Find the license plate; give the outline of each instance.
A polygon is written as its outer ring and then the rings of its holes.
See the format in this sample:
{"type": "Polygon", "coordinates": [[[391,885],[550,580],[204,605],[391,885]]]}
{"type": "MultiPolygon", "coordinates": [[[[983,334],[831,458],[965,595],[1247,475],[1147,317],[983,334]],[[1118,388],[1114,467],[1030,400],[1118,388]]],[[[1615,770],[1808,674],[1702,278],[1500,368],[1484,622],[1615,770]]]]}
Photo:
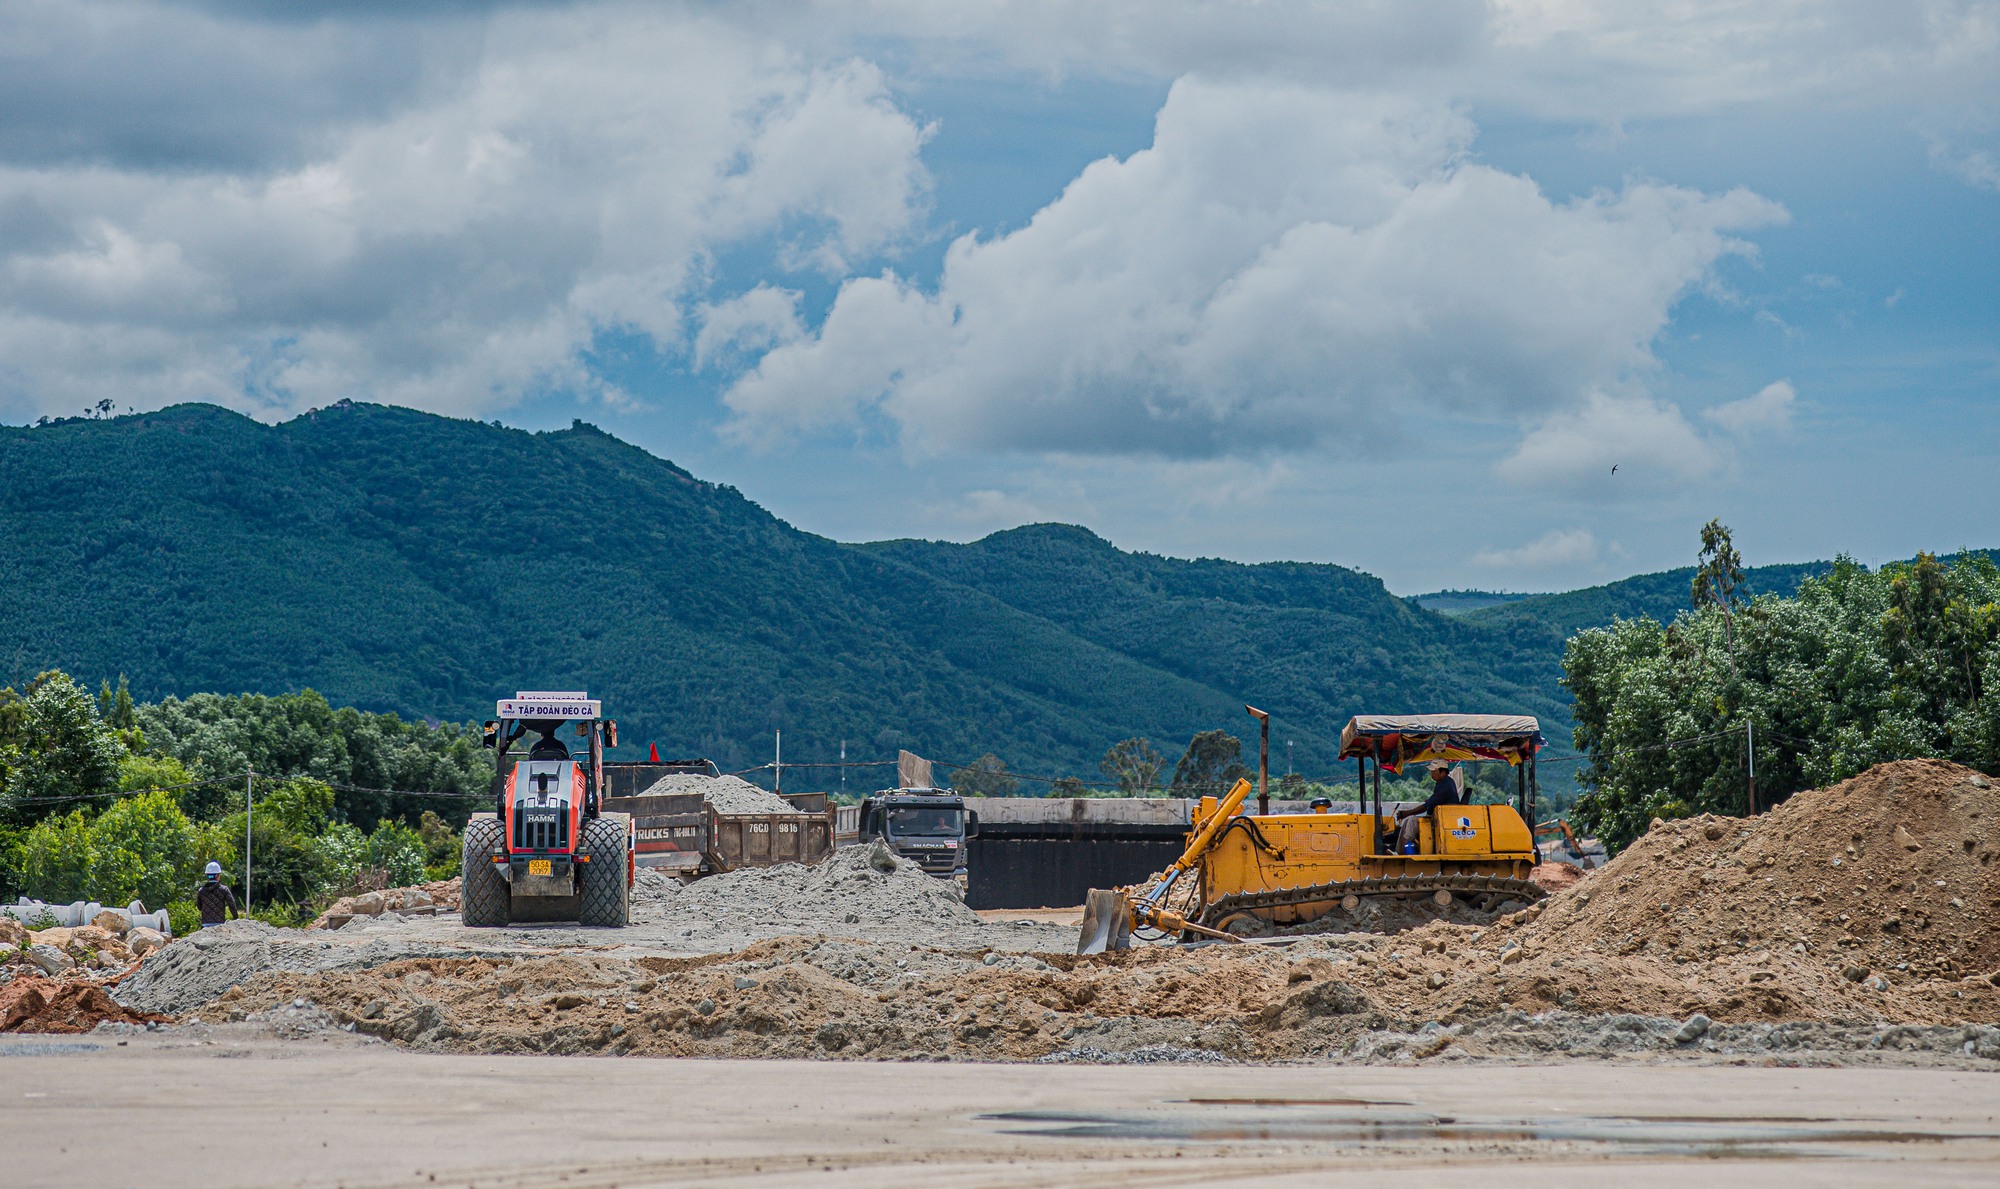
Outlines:
{"type": "Polygon", "coordinates": [[[552,861],[547,859],[530,859],[528,866],[528,875],[533,876],[547,877],[552,875],[552,861]]]}

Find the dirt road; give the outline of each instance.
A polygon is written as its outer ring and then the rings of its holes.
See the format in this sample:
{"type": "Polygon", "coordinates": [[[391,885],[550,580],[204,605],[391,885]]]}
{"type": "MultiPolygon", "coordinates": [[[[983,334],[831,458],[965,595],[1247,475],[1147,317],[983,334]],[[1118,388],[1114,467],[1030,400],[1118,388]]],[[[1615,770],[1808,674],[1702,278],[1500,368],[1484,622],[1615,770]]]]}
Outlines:
{"type": "Polygon", "coordinates": [[[1991,1074],[1934,1070],[1631,1066],[1616,1061],[1548,1067],[1479,1065],[1423,1069],[1205,1066],[1083,1066],[599,1059],[418,1054],[343,1035],[294,1042],[238,1026],[157,1034],[0,1038],[0,1126],[13,1140],[4,1181],[13,1186],[398,1186],[595,1187],[665,1185],[1311,1185],[1380,1183],[1386,1172],[1482,1184],[1763,1185],[1991,1184],[2000,1179],[2000,1097],[1991,1074]]]}

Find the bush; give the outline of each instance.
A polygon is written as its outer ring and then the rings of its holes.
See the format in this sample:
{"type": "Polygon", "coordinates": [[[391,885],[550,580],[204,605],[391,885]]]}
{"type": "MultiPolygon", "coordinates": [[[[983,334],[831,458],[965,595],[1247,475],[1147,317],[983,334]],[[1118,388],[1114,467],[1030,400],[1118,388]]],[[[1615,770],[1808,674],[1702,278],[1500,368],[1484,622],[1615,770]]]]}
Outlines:
{"type": "Polygon", "coordinates": [[[89,885],[92,898],[107,904],[125,904],[136,899],[150,906],[166,903],[197,878],[200,870],[194,851],[195,832],[169,792],[159,791],[121,799],[104,812],[90,828],[93,847],[89,885]]]}
{"type": "Polygon", "coordinates": [[[173,932],[176,937],[186,936],[199,930],[200,924],[200,914],[198,908],[192,899],[170,902],[166,909],[173,932]]]}
{"type": "Polygon", "coordinates": [[[67,903],[90,898],[90,881],[96,861],[96,850],[86,810],[78,809],[66,815],[44,819],[29,830],[22,844],[22,882],[26,896],[52,903],[67,903]]]}
{"type": "Polygon", "coordinates": [[[393,820],[383,819],[368,839],[369,864],[385,873],[388,887],[408,886],[422,881],[425,873],[426,848],[419,832],[393,820]]]}

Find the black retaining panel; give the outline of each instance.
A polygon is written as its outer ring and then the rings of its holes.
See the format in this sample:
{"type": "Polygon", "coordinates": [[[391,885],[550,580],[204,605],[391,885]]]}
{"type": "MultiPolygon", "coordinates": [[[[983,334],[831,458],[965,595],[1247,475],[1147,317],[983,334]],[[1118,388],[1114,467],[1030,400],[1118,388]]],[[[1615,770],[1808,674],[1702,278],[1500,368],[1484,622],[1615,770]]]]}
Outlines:
{"type": "Polygon", "coordinates": [[[982,823],[979,834],[969,842],[967,905],[975,909],[1066,907],[1082,904],[1089,889],[1124,886],[1144,880],[1176,860],[1186,845],[1185,826],[1081,823],[982,823]]]}

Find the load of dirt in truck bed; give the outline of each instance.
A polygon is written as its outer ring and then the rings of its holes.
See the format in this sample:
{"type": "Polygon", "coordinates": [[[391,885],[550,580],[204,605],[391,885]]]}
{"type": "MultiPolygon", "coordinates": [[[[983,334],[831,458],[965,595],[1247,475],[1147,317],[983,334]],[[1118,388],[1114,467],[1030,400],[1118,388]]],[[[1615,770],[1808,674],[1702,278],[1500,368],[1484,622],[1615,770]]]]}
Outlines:
{"type": "Polygon", "coordinates": [[[744,869],[699,879],[658,901],[667,925],[725,923],[795,926],[807,931],[856,926],[914,926],[936,934],[954,929],[987,930],[991,926],[965,905],[954,883],[931,876],[878,842],[869,845],[845,847],[823,862],[744,869]]]}
{"type": "Polygon", "coordinates": [[[789,801],[738,777],[727,775],[713,777],[697,773],[672,773],[664,776],[645,789],[642,796],[654,796],[698,794],[704,796],[717,813],[725,815],[755,815],[799,812],[789,801]]]}

